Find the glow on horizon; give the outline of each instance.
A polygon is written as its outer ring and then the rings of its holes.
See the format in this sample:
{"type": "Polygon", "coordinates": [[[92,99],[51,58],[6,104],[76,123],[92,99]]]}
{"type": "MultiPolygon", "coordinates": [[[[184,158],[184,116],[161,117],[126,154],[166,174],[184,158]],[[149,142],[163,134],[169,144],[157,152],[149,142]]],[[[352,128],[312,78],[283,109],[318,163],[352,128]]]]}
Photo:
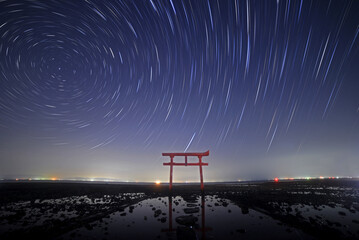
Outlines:
{"type": "MultiPolygon", "coordinates": [[[[115,182],[122,183],[154,183],[157,185],[163,184],[167,184],[170,182],[167,180],[153,180],[147,181],[133,180],[125,180],[109,178],[70,178],[48,177],[34,177],[30,178],[15,178],[9,179],[1,178],[0,180],[4,180],[27,181],[68,181],[91,182],[110,182],[117,183],[115,182]]],[[[231,180],[227,181],[221,180],[206,180],[205,183],[226,182],[240,182],[264,180],[272,181],[276,182],[280,180],[282,181],[307,180],[313,180],[318,179],[322,180],[327,179],[346,179],[359,178],[359,176],[303,176],[298,177],[275,177],[267,179],[239,179],[231,181],[231,180]]],[[[176,184],[199,183],[199,180],[177,180],[172,183],[176,184]]]]}

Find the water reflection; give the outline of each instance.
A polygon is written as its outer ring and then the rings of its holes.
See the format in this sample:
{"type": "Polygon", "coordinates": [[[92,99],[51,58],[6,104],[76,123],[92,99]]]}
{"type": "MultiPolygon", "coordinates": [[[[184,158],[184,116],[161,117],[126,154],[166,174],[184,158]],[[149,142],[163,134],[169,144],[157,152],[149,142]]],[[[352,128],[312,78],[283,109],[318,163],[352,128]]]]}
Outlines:
{"type": "MultiPolygon", "coordinates": [[[[206,207],[205,201],[205,197],[203,193],[200,197],[200,199],[201,205],[200,203],[201,212],[200,217],[201,215],[201,224],[200,228],[198,225],[191,226],[189,223],[187,227],[186,225],[182,230],[176,231],[179,230],[177,228],[173,228],[173,215],[172,213],[176,210],[172,207],[173,205],[173,200],[172,195],[168,196],[168,217],[169,219],[168,224],[168,228],[165,228],[160,231],[163,232],[170,232],[177,231],[177,237],[180,239],[181,237],[181,231],[184,232],[189,232],[193,231],[194,226],[196,228],[195,229],[201,233],[201,239],[204,240],[206,239],[206,233],[207,231],[211,231],[213,229],[210,227],[206,227],[205,219],[205,205],[206,207]]],[[[185,235],[183,239],[188,239],[188,235],[185,235]]],[[[191,205],[193,210],[194,205],[191,205]]]]}
{"type": "Polygon", "coordinates": [[[60,239],[126,239],[192,239],[258,239],[258,236],[276,236],[276,239],[311,239],[299,230],[284,225],[268,216],[248,208],[241,208],[227,199],[221,198],[216,195],[186,195],[184,196],[171,196],[152,198],[147,199],[114,213],[103,219],[87,224],[83,227],[79,228],[64,235],[60,239]]]}

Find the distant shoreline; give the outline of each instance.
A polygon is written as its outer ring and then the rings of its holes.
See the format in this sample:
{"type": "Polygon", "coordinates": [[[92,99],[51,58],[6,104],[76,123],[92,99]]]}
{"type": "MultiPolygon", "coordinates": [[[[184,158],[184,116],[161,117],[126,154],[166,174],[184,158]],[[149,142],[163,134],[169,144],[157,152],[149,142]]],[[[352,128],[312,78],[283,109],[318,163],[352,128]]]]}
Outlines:
{"type": "MultiPolygon", "coordinates": [[[[98,184],[131,185],[153,185],[157,182],[135,182],[113,181],[103,181],[99,180],[95,181],[85,180],[38,180],[31,179],[33,180],[25,179],[0,179],[0,183],[75,183],[94,184],[98,184]]],[[[210,185],[225,184],[223,185],[230,184],[234,184],[238,185],[252,183],[257,183],[274,182],[274,179],[263,179],[261,180],[254,180],[232,181],[205,182],[205,184],[210,185]]],[[[308,181],[311,180],[359,180],[359,177],[341,177],[337,178],[314,178],[306,179],[302,178],[294,179],[296,178],[290,179],[279,179],[279,181],[284,182],[308,181]]],[[[173,185],[196,185],[201,183],[197,182],[174,182],[173,185]]],[[[161,182],[160,185],[168,185],[168,182],[161,182]]]]}

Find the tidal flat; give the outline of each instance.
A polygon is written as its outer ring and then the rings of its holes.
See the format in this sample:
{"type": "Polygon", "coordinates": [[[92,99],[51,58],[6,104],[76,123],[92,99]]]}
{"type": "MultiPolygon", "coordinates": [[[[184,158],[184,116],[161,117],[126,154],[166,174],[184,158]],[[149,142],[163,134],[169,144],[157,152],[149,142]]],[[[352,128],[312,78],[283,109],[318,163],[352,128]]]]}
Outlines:
{"type": "Polygon", "coordinates": [[[315,179],[313,180],[298,180],[274,182],[269,181],[237,183],[211,183],[205,185],[205,191],[201,192],[198,184],[175,184],[172,191],[168,191],[168,185],[142,184],[89,183],[55,181],[51,182],[22,181],[18,182],[0,182],[0,239],[34,238],[39,239],[144,239],[329,239],[359,239],[359,179],[315,179]]]}

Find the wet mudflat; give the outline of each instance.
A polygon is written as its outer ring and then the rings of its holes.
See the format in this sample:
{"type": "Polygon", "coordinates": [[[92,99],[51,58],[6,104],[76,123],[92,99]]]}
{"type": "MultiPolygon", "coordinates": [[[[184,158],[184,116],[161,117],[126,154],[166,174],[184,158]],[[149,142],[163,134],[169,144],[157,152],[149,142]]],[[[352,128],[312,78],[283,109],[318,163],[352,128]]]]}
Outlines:
{"type": "Polygon", "coordinates": [[[164,197],[147,199],[127,208],[123,211],[117,212],[104,219],[91,223],[90,226],[77,229],[66,234],[58,239],[171,239],[256,239],[269,233],[276,236],[276,239],[315,239],[301,231],[281,223],[259,212],[249,209],[242,209],[228,200],[219,198],[218,196],[196,196],[194,195],[186,198],[178,197],[164,197]]]}
{"type": "Polygon", "coordinates": [[[171,194],[165,185],[140,185],[69,183],[21,182],[0,184],[0,239],[30,238],[45,239],[212,239],[326,239],[330,238],[343,239],[359,239],[359,181],[352,179],[293,181],[275,183],[271,182],[212,184],[207,184],[203,195],[199,190],[198,185],[175,185],[171,194]]]}

